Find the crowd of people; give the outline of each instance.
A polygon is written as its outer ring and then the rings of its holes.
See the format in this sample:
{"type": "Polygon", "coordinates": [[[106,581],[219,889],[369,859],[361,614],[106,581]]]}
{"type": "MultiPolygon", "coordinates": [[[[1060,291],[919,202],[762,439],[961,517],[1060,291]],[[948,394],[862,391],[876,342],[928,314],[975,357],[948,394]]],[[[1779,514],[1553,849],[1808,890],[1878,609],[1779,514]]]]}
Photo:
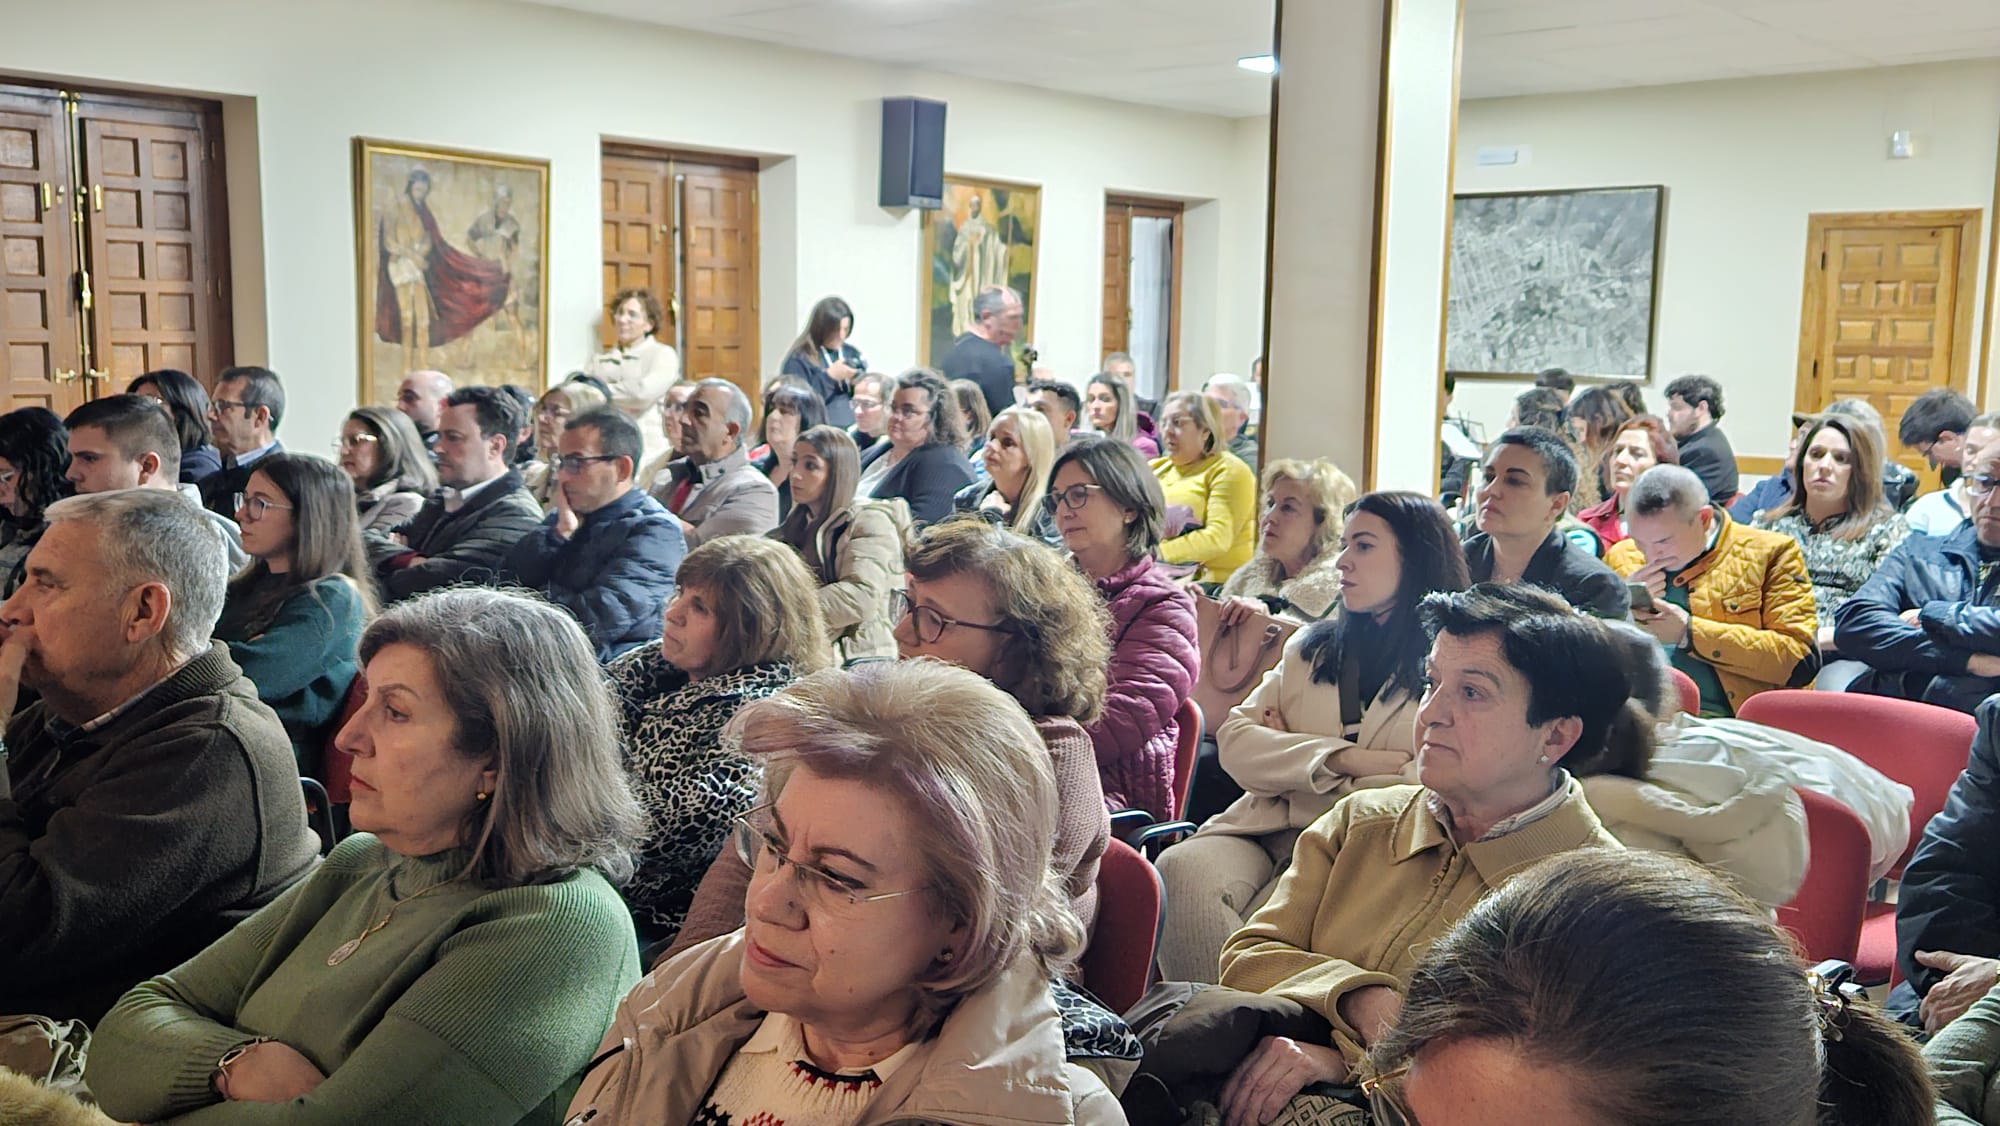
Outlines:
{"type": "Polygon", "coordinates": [[[90,1031],[66,1083],[23,1080],[0,1039],[0,1103],[75,1122],[751,1123],[1826,1122],[1986,1121],[2000,1045],[2000,667],[2000,420],[1947,391],[1911,403],[1895,437],[1944,471],[1946,488],[1920,498],[1865,401],[1798,417],[1784,470],[1742,493],[1716,381],[1684,375],[1650,414],[1641,388],[1544,372],[1490,444],[1447,426],[1439,491],[1364,491],[1328,460],[1260,459],[1257,382],[1228,374],[1150,402],[1127,355],[1074,383],[1016,371],[1020,296],[990,287],[939,369],[871,372],[845,300],[825,297],[763,387],[683,374],[651,293],[620,292],[606,310],[617,344],[539,395],[422,370],[344,419],[333,459],[284,448],[285,384],[268,368],[154,372],[61,418],[32,407],[0,417],[0,1009],[90,1031]],[[1808,968],[1770,919],[1806,879],[1805,791],[1847,805],[1867,827],[1875,879],[1910,847],[1911,791],[1836,748],[1740,718],[1758,692],[1815,685],[1976,711],[1971,764],[1905,870],[1898,904],[1903,984],[1883,1010],[1827,967],[1808,968]],[[1114,837],[1189,815],[1183,748],[1206,735],[1226,794],[1154,860],[1164,892],[1155,989],[1123,1014],[1091,995],[1081,957],[1115,905],[1099,892],[1114,837]],[[1267,619],[1291,633],[1227,714],[1199,716],[1206,630],[1267,619]],[[338,809],[307,809],[334,777],[338,809]]]}

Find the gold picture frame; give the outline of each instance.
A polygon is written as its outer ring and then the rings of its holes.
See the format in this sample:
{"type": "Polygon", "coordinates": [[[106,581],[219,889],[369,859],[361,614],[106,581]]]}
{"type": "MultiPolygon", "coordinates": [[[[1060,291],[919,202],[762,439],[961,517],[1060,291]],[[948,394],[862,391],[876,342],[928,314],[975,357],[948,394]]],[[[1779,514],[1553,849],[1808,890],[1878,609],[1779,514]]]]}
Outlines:
{"type": "Polygon", "coordinates": [[[354,142],[360,403],[390,405],[406,371],[432,369],[447,372],[459,386],[515,383],[538,393],[547,382],[547,277],[549,161],[359,137],[354,142]]]}
{"type": "Polygon", "coordinates": [[[972,296],[987,284],[1005,284],[1015,289],[1023,301],[1023,328],[1010,352],[1019,360],[1022,348],[1033,341],[1034,289],[1040,218],[1040,186],[946,176],[941,207],[924,213],[919,354],[922,365],[937,368],[969,321],[972,296]],[[960,239],[969,230],[977,232],[971,244],[960,239]]]}

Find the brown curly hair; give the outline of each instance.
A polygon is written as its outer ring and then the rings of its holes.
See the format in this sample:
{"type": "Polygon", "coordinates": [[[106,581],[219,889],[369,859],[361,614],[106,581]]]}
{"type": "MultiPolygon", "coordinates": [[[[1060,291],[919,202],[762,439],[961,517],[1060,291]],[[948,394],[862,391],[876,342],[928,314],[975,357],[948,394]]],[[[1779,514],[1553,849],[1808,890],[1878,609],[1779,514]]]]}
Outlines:
{"type": "Polygon", "coordinates": [[[608,316],[615,317],[618,308],[628,300],[637,299],[653,327],[649,333],[658,332],[665,323],[665,310],[660,300],[651,291],[641,288],[628,288],[618,292],[608,305],[608,316]]]}

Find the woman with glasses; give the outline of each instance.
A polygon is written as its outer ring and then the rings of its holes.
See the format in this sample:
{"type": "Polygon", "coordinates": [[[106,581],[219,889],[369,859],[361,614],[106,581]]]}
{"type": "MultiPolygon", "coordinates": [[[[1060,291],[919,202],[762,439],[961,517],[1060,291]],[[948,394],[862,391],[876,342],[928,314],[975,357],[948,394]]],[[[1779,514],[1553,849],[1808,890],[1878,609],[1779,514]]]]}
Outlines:
{"type": "MultiPolygon", "coordinates": [[[[1362,1083],[1377,1126],[1487,1126],[1495,1121],[1663,1126],[1705,1122],[1758,1126],[1929,1126],[1933,1096],[1913,1039],[1879,1014],[1858,985],[1820,977],[1798,958],[1793,940],[1707,868],[1644,851],[1588,850],[1534,864],[1472,909],[1426,953],[1410,978],[1395,1030],[1370,1052],[1371,1078],[1362,1083]]],[[[1980,1082],[1970,1105],[1988,1096],[1980,1082]]]]}
{"type": "MultiPolygon", "coordinates": [[[[962,489],[954,499],[955,511],[973,513],[1054,546],[1060,543],[1051,513],[1043,503],[1057,444],[1045,415],[1032,407],[1018,406],[1004,410],[989,424],[980,457],[987,478],[962,489]]],[[[983,391],[977,397],[983,411],[983,391]]]]}
{"type": "Polygon", "coordinates": [[[66,434],[61,418],[43,407],[26,407],[0,415],[0,598],[11,596],[23,581],[26,558],[47,527],[43,514],[48,505],[73,493],[74,487],[66,475],[69,463],[66,434]]]}
{"type": "Polygon", "coordinates": [[[894,381],[888,407],[887,440],[863,452],[858,494],[880,499],[901,498],[908,502],[912,517],[919,523],[932,523],[951,514],[954,495],[974,480],[963,450],[966,440],[960,413],[944,378],[931,369],[917,368],[905,372],[894,381]]]}
{"type": "Polygon", "coordinates": [[[208,420],[210,408],[209,396],[200,383],[187,373],[173,369],[160,369],[143,374],[130,382],[127,393],[142,395],[160,401],[170,413],[181,444],[180,483],[195,484],[222,468],[221,454],[212,442],[208,420]]]}
{"type": "Polygon", "coordinates": [[[791,475],[794,507],[771,537],[793,548],[819,580],[818,599],[839,660],[844,664],[894,658],[897,646],[890,632],[895,618],[890,602],[903,570],[903,530],[909,519],[901,504],[854,498],[859,452],[845,430],[822,424],[806,430],[793,447],[791,475]]]}
{"type": "Polygon", "coordinates": [[[939,662],[917,661],[825,672],[745,709],[734,726],[745,752],[767,763],[758,803],[736,830],[737,847],[752,872],[741,930],[685,951],[647,977],[624,1001],[569,1111],[574,1122],[709,1122],[1122,1124],[1126,1118],[1094,1075],[1067,1061],[1050,980],[1082,947],[1082,930],[1049,872],[1049,845],[1059,823],[1056,787],[1046,758],[1019,753],[1037,738],[1020,706],[982,678],[939,662]]]}
{"type": "Polygon", "coordinates": [[[1229,451],[1220,433],[1221,423],[1211,399],[1199,392],[1178,392],[1167,397],[1160,425],[1165,455],[1150,462],[1158,479],[1166,502],[1166,538],[1159,547],[1160,558],[1169,564],[1194,565],[1196,582],[1219,585],[1251,559],[1255,548],[1257,480],[1249,466],[1229,451]]]}
{"type": "MultiPolygon", "coordinates": [[[[535,448],[544,454],[544,458],[520,468],[524,485],[546,512],[554,510],[558,480],[552,466],[562,431],[569,420],[602,408],[610,402],[609,391],[594,377],[574,373],[562,382],[544,392],[533,408],[531,421],[535,448]]],[[[641,487],[646,484],[646,478],[640,478],[641,487]]]]}
{"type": "Polygon", "coordinates": [[[643,946],[671,942],[680,927],[696,887],[725,842],[731,819],[750,807],[756,794],[758,766],[723,738],[723,728],[743,704],[778,692],[803,675],[829,666],[834,660],[813,577],[790,547],[761,537],[727,536],[704,543],[688,553],[678,569],[676,591],[664,610],[661,638],[621,655],[606,667],[621,707],[626,766],[650,822],[638,856],[638,870],[626,892],[643,946]]]}
{"type": "Polygon", "coordinates": [[[1177,713],[1190,696],[1199,669],[1193,596],[1153,557],[1160,544],[1165,506],[1158,480],[1129,444],[1102,437],[1083,437],[1066,446],[1055,461],[1047,504],[1075,566],[1093,583],[1109,608],[1111,653],[1103,714],[1089,728],[1109,809],[1141,809],[1160,821],[1178,816],[1175,751],[1179,734],[1177,713]]]}
{"type": "Polygon", "coordinates": [[[248,481],[236,515],[251,564],[231,580],[213,638],[228,643],[232,657],[285,726],[304,776],[323,777],[320,755],[327,725],[336,715],[358,670],[357,644],[377,605],[372,573],[365,559],[350,478],[338,467],[318,457],[280,453],[260,459],[248,481]]]}
{"type": "Polygon", "coordinates": [[[795,502],[791,479],[795,448],[801,434],[827,422],[825,403],[808,388],[798,385],[795,377],[784,376],[765,390],[762,419],[757,430],[757,446],[747,455],[751,465],[764,474],[777,487],[780,521],[790,513],[795,502]]]}
{"type": "Polygon", "coordinates": [[[426,450],[414,423],[399,410],[369,406],[352,411],[345,421],[337,444],[339,466],[352,481],[361,531],[390,532],[413,518],[438,485],[435,464],[426,450]]]}

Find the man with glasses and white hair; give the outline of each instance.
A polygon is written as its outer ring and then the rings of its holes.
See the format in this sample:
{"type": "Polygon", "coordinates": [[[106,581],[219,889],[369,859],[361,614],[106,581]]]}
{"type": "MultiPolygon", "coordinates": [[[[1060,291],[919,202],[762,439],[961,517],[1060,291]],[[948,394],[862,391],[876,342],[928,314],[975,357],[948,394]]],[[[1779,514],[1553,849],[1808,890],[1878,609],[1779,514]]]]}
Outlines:
{"type": "Polygon", "coordinates": [[[1215,404],[1223,424],[1223,437],[1230,452],[1242,460],[1255,472],[1259,467],[1259,442],[1247,429],[1257,407],[1257,389],[1250,383],[1234,373],[1219,373],[1210,377],[1202,391],[1215,404]]]}
{"type": "Polygon", "coordinates": [[[1946,536],[1912,535],[1888,554],[1872,576],[1835,613],[1835,643],[1843,656],[1868,666],[1845,690],[1920,700],[1971,713],[1989,695],[2000,690],[2000,580],[2000,478],[2000,444],[1982,447],[1960,481],[1969,504],[1969,522],[1946,536]]]}
{"type": "Polygon", "coordinates": [[[96,1021],[124,989],[178,964],[308,873],[318,844],[307,822],[290,740],[253,685],[210,634],[222,607],[228,576],[215,527],[184,499],[161,490],[128,489],[61,500],[47,509],[48,528],[27,559],[27,581],[0,609],[0,715],[5,717],[5,750],[0,752],[0,1010],[96,1021]],[[40,698],[16,711],[22,685],[40,698]]]}
{"type": "Polygon", "coordinates": [[[680,524],[689,550],[710,539],[733,534],[763,535],[776,527],[780,519],[777,487],[748,460],[743,441],[753,416],[750,400],[737,385],[721,378],[700,379],[682,411],[680,447],[686,454],[670,462],[650,490],[680,524]]]}

